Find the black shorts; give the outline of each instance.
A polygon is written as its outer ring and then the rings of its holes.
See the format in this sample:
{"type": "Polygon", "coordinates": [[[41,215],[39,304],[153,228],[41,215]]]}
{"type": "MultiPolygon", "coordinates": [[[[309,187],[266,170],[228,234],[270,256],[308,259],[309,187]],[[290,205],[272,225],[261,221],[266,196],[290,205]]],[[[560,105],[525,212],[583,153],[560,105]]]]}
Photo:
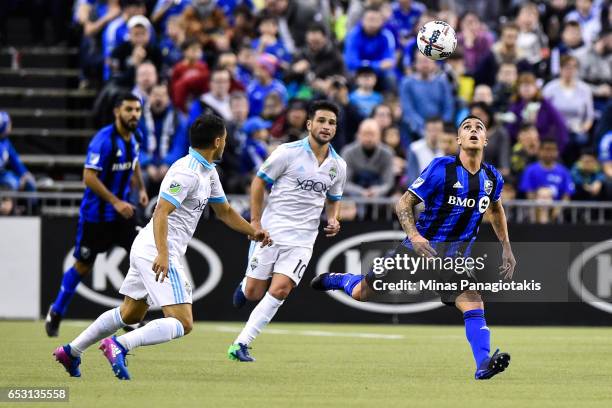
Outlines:
{"type": "MultiPolygon", "coordinates": [[[[437,289],[433,291],[440,296],[441,301],[446,305],[454,307],[456,298],[465,291],[461,286],[462,282],[476,283],[477,281],[472,272],[458,273],[454,270],[442,269],[431,269],[429,270],[418,270],[413,273],[409,273],[405,271],[399,271],[399,275],[392,270],[389,271],[384,279],[396,280],[406,278],[412,282],[433,280],[439,283],[456,287],[458,289],[450,290],[445,290],[437,289]]],[[[384,255],[388,258],[393,258],[397,255],[403,256],[405,254],[412,258],[420,258],[421,256],[417,254],[411,249],[400,243],[391,251],[384,255]]],[[[436,247],[437,254],[443,254],[445,250],[445,244],[436,247]]],[[[375,277],[372,272],[367,275],[366,281],[371,287],[371,282],[375,277]]]]}
{"type": "Polygon", "coordinates": [[[73,255],[77,260],[87,264],[93,264],[98,254],[105,252],[116,246],[124,248],[128,253],[137,234],[136,225],[134,219],[118,219],[114,221],[94,223],[85,221],[81,217],[78,224],[76,241],[73,255]]]}

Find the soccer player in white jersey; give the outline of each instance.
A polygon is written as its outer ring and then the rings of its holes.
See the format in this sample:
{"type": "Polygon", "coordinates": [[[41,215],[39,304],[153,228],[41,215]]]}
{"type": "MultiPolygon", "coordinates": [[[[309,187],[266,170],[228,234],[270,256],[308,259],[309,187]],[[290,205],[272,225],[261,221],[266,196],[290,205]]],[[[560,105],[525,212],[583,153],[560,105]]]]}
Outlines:
{"type": "Polygon", "coordinates": [[[233,229],[250,236],[264,245],[271,244],[268,233],[260,228],[255,228],[245,220],[228,204],[213,161],[221,158],[225,146],[226,130],[222,119],[214,115],[203,115],[196,119],[190,129],[190,152],[171,166],[161,184],[159,197],[152,219],[135,239],[130,252],[130,268],[120,290],[125,297],[122,305],[104,313],[74,340],[68,344],[57,348],[53,354],[71,376],[80,377],[80,356],[85,349],[103,338],[100,348],[110,363],[113,371],[119,379],[131,379],[126,367],[125,357],[128,351],[140,346],[162,343],[188,334],[193,328],[192,305],[192,289],[186,278],[180,261],[195,230],[206,203],[210,203],[218,218],[233,229]],[[124,326],[142,321],[150,305],[160,305],[165,318],[153,320],[146,325],[119,337],[108,337],[124,326]]]}
{"type": "Polygon", "coordinates": [[[244,328],[228,350],[228,357],[233,360],[249,362],[255,360],[249,355],[248,346],[270,321],[294,287],[298,285],[310,260],[317,235],[322,211],[325,204],[327,224],[324,230],[328,237],[336,235],[340,229],[338,218],[339,208],[346,177],[346,163],[334,150],[330,144],[336,133],[339,107],[329,101],[316,101],[310,106],[307,124],[308,136],[301,140],[279,146],[260,168],[251,185],[251,224],[256,230],[266,229],[274,239],[274,245],[265,247],[251,246],[250,255],[245,277],[234,292],[234,305],[239,308],[248,300],[259,302],[252,312],[244,328]],[[262,213],[266,184],[273,184],[265,209],[262,213]]]}

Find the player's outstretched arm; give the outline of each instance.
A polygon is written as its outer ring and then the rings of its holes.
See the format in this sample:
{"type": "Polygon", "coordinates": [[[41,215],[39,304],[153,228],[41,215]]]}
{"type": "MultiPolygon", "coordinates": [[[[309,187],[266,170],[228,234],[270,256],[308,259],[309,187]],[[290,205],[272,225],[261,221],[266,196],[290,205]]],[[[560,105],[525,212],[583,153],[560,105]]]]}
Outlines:
{"type": "Polygon", "coordinates": [[[502,258],[502,264],[500,267],[500,275],[503,275],[505,279],[512,279],[514,271],[516,265],[516,261],[512,251],[508,233],[507,222],[504,209],[500,198],[499,200],[493,202],[490,207],[489,216],[493,229],[503,247],[502,258]]]}
{"type": "Polygon", "coordinates": [[[134,207],[129,203],[121,200],[106,188],[106,187],[98,177],[98,171],[93,169],[85,168],[83,173],[84,183],[89,188],[97,195],[105,201],[113,205],[113,206],[117,212],[127,219],[132,217],[134,213],[134,207]]]}
{"type": "Polygon", "coordinates": [[[406,191],[396,205],[396,213],[402,227],[412,244],[414,251],[418,254],[428,257],[436,255],[436,251],[430,246],[429,241],[422,236],[417,229],[415,220],[414,207],[422,200],[410,191],[406,191]]]}
{"type": "Polygon", "coordinates": [[[161,275],[160,283],[167,277],[169,265],[169,257],[167,241],[168,229],[168,216],[175,210],[176,206],[162,197],[159,200],[153,214],[153,228],[155,243],[158,253],[153,263],[152,268],[156,275],[156,282],[161,275]]]}
{"type": "Polygon", "coordinates": [[[224,202],[220,203],[210,203],[217,217],[229,227],[252,238],[256,241],[262,242],[262,246],[271,245],[272,242],[267,231],[260,228],[255,228],[250,224],[230,206],[228,202],[224,202]]]}

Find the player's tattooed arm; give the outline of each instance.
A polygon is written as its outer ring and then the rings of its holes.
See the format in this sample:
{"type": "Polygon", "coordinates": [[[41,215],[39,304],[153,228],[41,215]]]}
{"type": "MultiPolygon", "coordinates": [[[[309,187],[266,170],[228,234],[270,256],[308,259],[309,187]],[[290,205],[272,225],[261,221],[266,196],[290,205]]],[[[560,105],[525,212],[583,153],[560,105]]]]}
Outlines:
{"type": "Polygon", "coordinates": [[[493,229],[501,244],[503,249],[502,256],[502,264],[499,269],[501,274],[506,279],[512,279],[514,271],[516,265],[516,261],[512,251],[508,233],[507,222],[504,209],[500,199],[491,203],[489,218],[493,229]]]}
{"type": "Polygon", "coordinates": [[[436,255],[436,251],[430,246],[429,241],[422,236],[417,230],[414,211],[415,206],[422,200],[411,191],[406,191],[396,205],[396,213],[402,227],[412,244],[414,251],[418,254],[429,257],[436,255]]]}

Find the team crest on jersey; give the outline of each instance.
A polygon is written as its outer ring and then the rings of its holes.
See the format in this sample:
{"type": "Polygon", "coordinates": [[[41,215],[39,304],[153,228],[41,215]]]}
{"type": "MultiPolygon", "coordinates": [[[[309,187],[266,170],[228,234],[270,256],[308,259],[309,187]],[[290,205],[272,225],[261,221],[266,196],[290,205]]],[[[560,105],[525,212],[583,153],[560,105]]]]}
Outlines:
{"type": "Polygon", "coordinates": [[[336,177],[337,175],[337,171],[336,167],[332,167],[329,172],[330,179],[333,181],[336,177]]]}
{"type": "Polygon", "coordinates": [[[251,270],[255,270],[255,269],[257,266],[258,265],[258,261],[256,257],[252,258],[252,259],[250,263],[250,266],[251,270]]]}
{"type": "Polygon", "coordinates": [[[417,188],[421,186],[424,182],[425,181],[422,177],[418,177],[412,184],[411,187],[413,188],[417,188]]]}
{"type": "Polygon", "coordinates": [[[99,162],[100,158],[100,154],[95,153],[91,153],[89,157],[89,164],[92,165],[97,165],[99,162]]]}
{"type": "Polygon", "coordinates": [[[484,183],[484,189],[486,194],[489,195],[492,191],[493,186],[493,182],[489,180],[485,180],[484,183]]]}
{"type": "Polygon", "coordinates": [[[81,257],[84,259],[88,259],[91,253],[90,249],[87,247],[81,247],[80,250],[81,257]]]}
{"type": "Polygon", "coordinates": [[[172,181],[168,189],[169,193],[172,195],[177,195],[182,189],[182,187],[178,182],[172,181]]]}

